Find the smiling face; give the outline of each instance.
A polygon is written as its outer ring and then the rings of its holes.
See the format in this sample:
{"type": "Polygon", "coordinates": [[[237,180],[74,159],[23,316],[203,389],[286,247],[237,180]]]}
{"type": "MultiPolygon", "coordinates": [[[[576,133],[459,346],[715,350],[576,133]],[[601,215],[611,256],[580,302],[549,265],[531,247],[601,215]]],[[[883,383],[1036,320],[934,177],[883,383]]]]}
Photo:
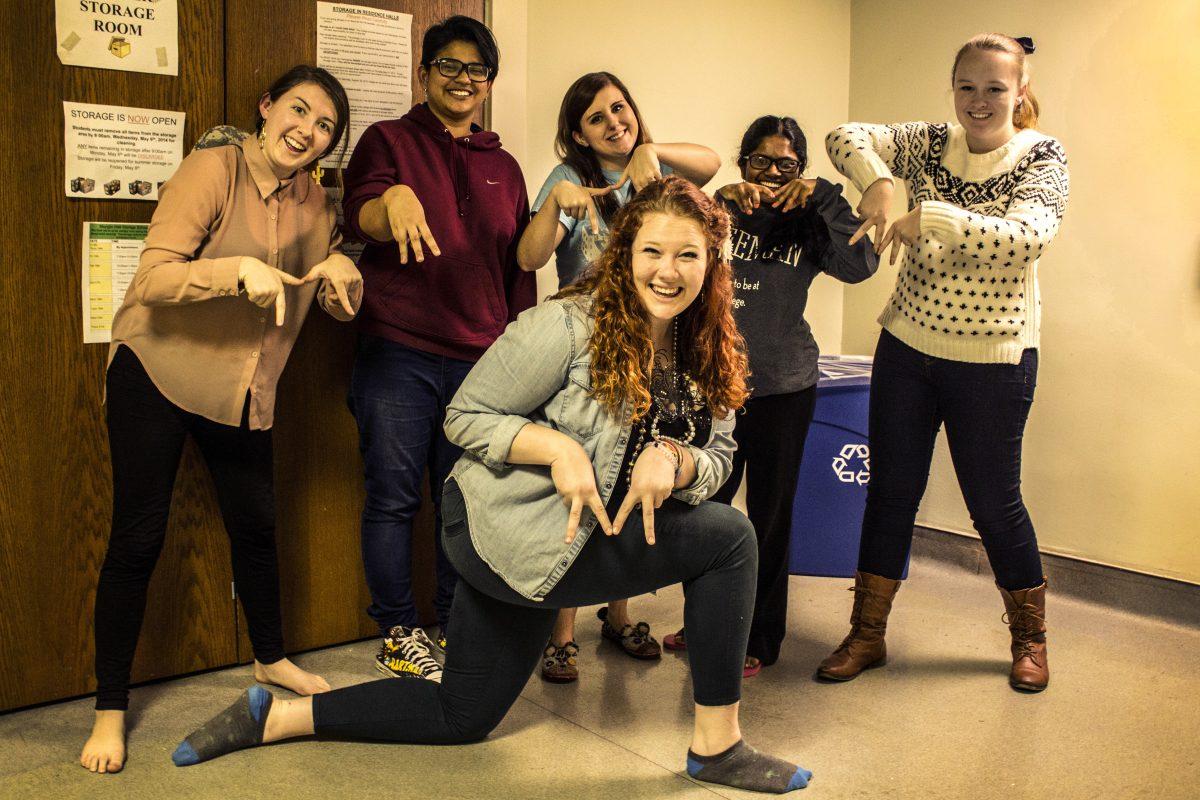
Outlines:
{"type": "MultiPolygon", "coordinates": [[[[449,128],[469,127],[479,108],[487,98],[493,81],[477,82],[471,81],[465,69],[453,78],[444,77],[437,69],[421,65],[418,69],[418,77],[425,89],[426,97],[430,110],[449,128]]],[[[437,52],[433,60],[443,58],[456,59],[464,63],[484,63],[479,51],[473,43],[455,40],[437,52]]]]}
{"type": "Polygon", "coordinates": [[[305,82],[288,89],[273,102],[267,94],[260,101],[259,110],[264,122],[262,129],[264,155],[276,177],[282,180],[310,164],[330,147],[337,122],[334,103],[326,92],[315,83],[305,82]]]}
{"type": "Polygon", "coordinates": [[[973,152],[987,152],[1002,146],[1017,132],[1013,122],[1013,113],[1017,103],[1023,101],[1025,91],[1021,84],[1020,67],[1015,57],[1007,53],[973,48],[963,55],[955,71],[953,83],[956,116],[966,133],[969,149],[973,152]]]}
{"type": "Polygon", "coordinates": [[[591,149],[605,169],[620,170],[624,168],[637,144],[639,129],[635,113],[624,95],[616,86],[609,84],[598,91],[578,122],[579,130],[571,134],[576,142],[591,149]]]}
{"type": "Polygon", "coordinates": [[[799,177],[799,159],[789,140],[781,135],[764,136],[742,163],[742,172],[743,180],[765,186],[772,189],[778,189],[790,181],[799,177]],[[750,158],[756,155],[765,156],[772,159],[789,159],[796,162],[796,168],[788,172],[781,172],[776,164],[772,163],[766,169],[757,169],[751,165],[750,158]]]}
{"type": "Polygon", "coordinates": [[[646,215],[634,239],[632,250],[632,273],[636,292],[651,319],[651,326],[656,340],[665,333],[667,324],[690,306],[702,289],[707,267],[707,252],[705,236],[699,223],[691,218],[659,212],[646,215]]]}

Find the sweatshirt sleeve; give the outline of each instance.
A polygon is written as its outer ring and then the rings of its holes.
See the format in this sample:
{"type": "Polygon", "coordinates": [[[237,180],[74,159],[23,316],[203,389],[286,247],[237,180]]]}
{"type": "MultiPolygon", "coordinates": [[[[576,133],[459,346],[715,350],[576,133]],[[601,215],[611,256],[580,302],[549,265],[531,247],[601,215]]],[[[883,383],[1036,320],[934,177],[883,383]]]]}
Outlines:
{"type": "Polygon", "coordinates": [[[345,224],[354,237],[368,243],[383,244],[365,232],[359,225],[359,215],[363,206],[371,200],[379,197],[388,189],[401,182],[395,158],[381,123],[375,123],[364,132],[355,148],[344,176],[345,191],[343,199],[343,213],[345,224]]]}
{"type": "Polygon", "coordinates": [[[1004,217],[979,214],[942,201],[925,201],[921,203],[921,233],[957,248],[959,255],[969,257],[981,265],[1011,266],[1019,261],[1026,264],[1036,260],[1058,231],[1068,201],[1069,183],[1066,154],[1059,142],[1049,139],[1035,145],[1026,157],[1028,164],[1016,182],[1004,217]]]}
{"type": "Polygon", "coordinates": [[[808,203],[813,207],[809,213],[817,215],[824,226],[823,236],[811,236],[816,242],[804,243],[806,249],[816,244],[818,248],[816,262],[820,270],[843,282],[858,283],[872,276],[878,268],[878,259],[869,236],[864,236],[852,247],[848,241],[862,224],[842,194],[841,184],[836,185],[817,177],[817,184],[808,203]]]}
{"type": "Polygon", "coordinates": [[[547,302],[524,313],[498,338],[473,367],[447,407],[444,430],[450,442],[472,453],[493,470],[506,469],[512,442],[523,427],[531,422],[529,415],[548,401],[564,385],[572,356],[572,344],[566,316],[569,312],[561,302],[547,302]]]}
{"type": "Polygon", "coordinates": [[[238,293],[239,257],[193,258],[222,212],[232,179],[228,148],[194,151],[184,159],[175,173],[162,187],[131,289],[138,302],[147,306],[171,305],[195,302],[238,293]]]}
{"type": "Polygon", "coordinates": [[[920,172],[925,162],[928,151],[931,125],[923,121],[890,125],[878,125],[859,123],[847,123],[836,128],[826,136],[826,151],[835,168],[852,181],[861,193],[878,179],[899,177],[904,180],[914,179],[920,172]]]}

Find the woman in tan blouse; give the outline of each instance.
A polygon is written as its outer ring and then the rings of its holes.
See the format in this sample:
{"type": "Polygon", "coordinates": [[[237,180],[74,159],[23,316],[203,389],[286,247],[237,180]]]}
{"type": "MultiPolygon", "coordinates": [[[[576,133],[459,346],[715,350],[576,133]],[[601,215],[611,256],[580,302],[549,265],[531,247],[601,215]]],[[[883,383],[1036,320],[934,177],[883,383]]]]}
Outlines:
{"type": "Polygon", "coordinates": [[[349,104],[340,82],[323,69],[299,65],[281,76],[258,101],[257,135],[226,146],[193,151],[163,187],[136,275],[114,320],[107,378],[107,421],[113,468],[113,525],[97,593],[95,615],[97,694],[95,727],[82,752],[81,764],[93,772],[117,772],[123,767],[130,669],[144,613],[146,590],[164,539],[174,480],[185,439],[193,436],[210,470],[231,546],[233,572],[255,655],[255,679],[307,695],[329,690],[328,683],[290,663],[283,648],[276,553],[271,429],[276,384],[314,298],[335,319],[352,320],[361,301],[362,279],[353,263],[340,252],[334,205],[307,169],[341,142],[348,122],[349,104]]]}

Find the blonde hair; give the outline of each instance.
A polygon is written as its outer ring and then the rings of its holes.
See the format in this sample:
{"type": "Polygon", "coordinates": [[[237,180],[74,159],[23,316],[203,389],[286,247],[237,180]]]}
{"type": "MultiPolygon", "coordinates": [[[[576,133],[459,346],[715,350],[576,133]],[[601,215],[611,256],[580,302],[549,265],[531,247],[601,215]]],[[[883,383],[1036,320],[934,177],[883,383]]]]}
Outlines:
{"type": "Polygon", "coordinates": [[[953,84],[959,63],[970,49],[1007,53],[1015,59],[1020,71],[1019,86],[1025,89],[1025,96],[1018,101],[1013,112],[1013,124],[1018,129],[1033,128],[1037,126],[1040,106],[1030,86],[1029,75],[1025,46],[1013,37],[995,33],[977,34],[961,46],[955,57],[951,77],[953,84]]]}

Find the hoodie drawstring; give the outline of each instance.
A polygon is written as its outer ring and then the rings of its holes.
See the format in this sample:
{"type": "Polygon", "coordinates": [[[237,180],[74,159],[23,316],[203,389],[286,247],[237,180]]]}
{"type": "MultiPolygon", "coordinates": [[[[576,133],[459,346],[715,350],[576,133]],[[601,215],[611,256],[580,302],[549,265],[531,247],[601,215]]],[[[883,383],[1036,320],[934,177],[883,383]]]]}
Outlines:
{"type": "Polygon", "coordinates": [[[463,147],[463,173],[460,177],[458,166],[458,141],[447,131],[448,136],[449,156],[449,163],[451,175],[451,181],[455,190],[457,211],[460,217],[464,217],[466,213],[466,204],[471,200],[469,177],[469,169],[470,161],[469,157],[470,143],[469,137],[464,137],[460,140],[463,147]]]}

